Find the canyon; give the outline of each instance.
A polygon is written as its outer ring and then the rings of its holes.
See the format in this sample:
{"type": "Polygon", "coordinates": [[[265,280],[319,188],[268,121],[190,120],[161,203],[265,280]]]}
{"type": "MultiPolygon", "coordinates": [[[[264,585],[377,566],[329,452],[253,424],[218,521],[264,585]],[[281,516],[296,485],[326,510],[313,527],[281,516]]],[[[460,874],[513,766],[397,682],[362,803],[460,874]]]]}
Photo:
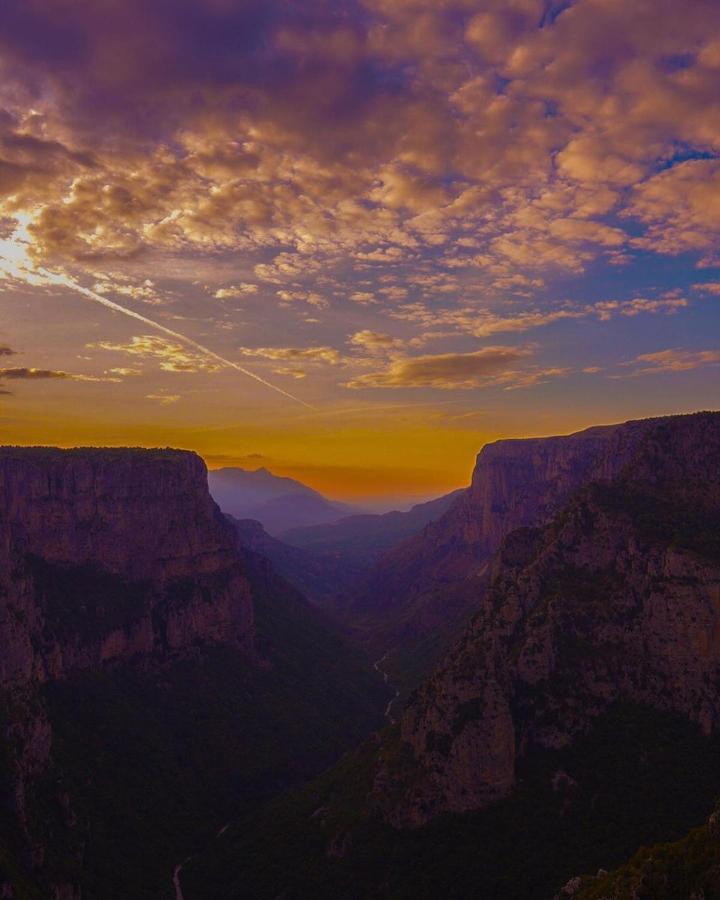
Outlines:
{"type": "Polygon", "coordinates": [[[455,624],[457,635],[392,716],[399,720],[358,748],[354,755],[305,789],[303,805],[258,814],[221,850],[197,865],[194,880],[197,897],[211,864],[232,887],[227,896],[241,896],[233,870],[238,861],[259,896],[273,896],[292,883],[292,896],[435,896],[552,897],[579,867],[617,864],[642,842],[680,838],[683,828],[707,815],[720,782],[716,763],[720,711],[720,414],[711,413],[626,423],[553,439],[500,442],[481,451],[471,487],[443,516],[380,560],[373,595],[364,588],[357,602],[373,609],[372,628],[387,613],[394,627],[379,632],[383,670],[392,678],[391,663],[413,632],[455,624]],[[457,618],[459,597],[470,613],[465,624],[457,618]],[[291,862],[295,872],[291,880],[279,875],[291,862]]]}
{"type": "MultiPolygon", "coordinates": [[[[715,554],[720,513],[720,430],[717,419],[706,417],[652,425],[638,445],[634,431],[616,434],[610,445],[612,468],[604,460],[590,469],[592,480],[545,527],[513,530],[491,562],[491,587],[462,638],[412,699],[402,720],[402,740],[410,748],[419,768],[393,790],[404,799],[387,813],[394,824],[414,826],[444,811],[474,810],[509,794],[515,785],[516,758],[537,748],[564,747],[618,698],[682,714],[709,735],[720,725],[720,560],[715,554]],[[623,474],[613,481],[612,469],[623,474]]],[[[388,792],[384,777],[379,795],[388,792]]]]}
{"type": "Polygon", "coordinates": [[[598,897],[604,879],[584,873],[617,867],[612,884],[637,883],[637,863],[622,865],[641,844],[679,840],[710,815],[720,781],[720,413],[699,413],[592,428],[574,435],[498,442],[480,450],[470,487],[410,513],[371,517],[270,536],[258,522],[224,516],[209,494],[205,464],[192,453],[175,450],[7,448],[0,449],[0,480],[2,780],[6,823],[0,835],[0,886],[12,897],[173,897],[379,897],[492,896],[498,898],[598,897]]]}
{"type": "Polygon", "coordinates": [[[4,805],[10,813],[0,844],[0,880],[6,893],[72,898],[94,894],[93,879],[105,880],[115,863],[113,839],[135,872],[100,890],[102,896],[156,896],[177,849],[185,852],[233,808],[241,808],[243,799],[318,771],[380,718],[385,691],[359,656],[346,649],[332,627],[260,558],[238,544],[236,531],[208,494],[206,465],[195,454],[172,450],[3,448],[0,452],[0,553],[2,557],[0,692],[5,753],[2,761],[4,805]],[[298,675],[309,659],[332,668],[337,680],[329,689],[322,678],[306,678],[300,699],[298,675]],[[285,728],[303,748],[268,752],[268,746],[285,728]],[[138,857],[144,840],[158,841],[157,858],[144,872],[138,857]],[[114,805],[117,833],[107,835],[102,804],[114,805]],[[337,717],[333,723],[320,723],[318,691],[337,717]],[[150,824],[167,816],[180,819],[154,832],[150,824]],[[201,774],[188,761],[204,758],[209,771],[201,774]],[[193,807],[206,818],[196,825],[187,819],[193,807]],[[211,746],[208,727],[217,731],[218,746],[211,746]],[[144,811],[147,828],[131,824],[144,811]],[[301,709],[307,712],[307,722],[293,720],[301,709]],[[173,761],[177,752],[187,755],[186,762],[173,761]],[[135,841],[123,830],[139,832],[135,841]]]}
{"type": "Polygon", "coordinates": [[[568,436],[534,439],[505,440],[486,445],[478,455],[470,487],[457,495],[447,511],[409,538],[383,554],[363,585],[350,596],[347,618],[364,630],[373,645],[384,649],[408,643],[457,623],[462,624],[488,577],[490,559],[510,531],[543,523],[558,511],[576,489],[591,481],[608,481],[619,474],[645,436],[661,420],[645,419],[614,426],[598,426],[568,436]]]}

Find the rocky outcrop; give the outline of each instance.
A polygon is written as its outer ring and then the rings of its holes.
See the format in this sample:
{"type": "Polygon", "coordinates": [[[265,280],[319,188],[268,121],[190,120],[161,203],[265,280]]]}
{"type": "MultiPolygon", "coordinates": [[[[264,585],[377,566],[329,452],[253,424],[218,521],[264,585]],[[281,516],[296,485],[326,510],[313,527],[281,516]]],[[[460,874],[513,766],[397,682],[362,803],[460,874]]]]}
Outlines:
{"type": "Polygon", "coordinates": [[[510,522],[551,509],[553,477],[565,495],[580,477],[592,479],[544,528],[519,528],[506,537],[491,564],[491,588],[478,599],[479,609],[469,628],[429,681],[412,697],[401,723],[401,735],[412,760],[401,770],[379,772],[375,794],[386,818],[395,825],[418,825],[444,811],[460,812],[477,809],[508,794],[514,786],[517,760],[537,748],[559,748],[569,743],[616,700],[627,700],[682,714],[710,733],[720,724],[720,414],[701,414],[628,426],[582,438],[588,459],[558,453],[559,439],[545,449],[535,443],[530,454],[521,455],[519,442],[489,453],[486,462],[495,472],[490,484],[479,478],[473,488],[482,508],[467,524],[469,539],[489,550],[510,522]],[[506,493],[507,459],[515,459],[521,472],[516,499],[506,493]],[[539,485],[532,485],[530,472],[540,472],[539,485]],[[501,526],[487,513],[493,504],[501,526]]]}
{"type": "Polygon", "coordinates": [[[687,836],[676,842],[644,847],[637,852],[627,864],[610,873],[602,869],[593,876],[576,876],[569,880],[553,900],[666,900],[710,900],[720,894],[720,808],[716,808],[705,824],[692,830],[687,836]]]}

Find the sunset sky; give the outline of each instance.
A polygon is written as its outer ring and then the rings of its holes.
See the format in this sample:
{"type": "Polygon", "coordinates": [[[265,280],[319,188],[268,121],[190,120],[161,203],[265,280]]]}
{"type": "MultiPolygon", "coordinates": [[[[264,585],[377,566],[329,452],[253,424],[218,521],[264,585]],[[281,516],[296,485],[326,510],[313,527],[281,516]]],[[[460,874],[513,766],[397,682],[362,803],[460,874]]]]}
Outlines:
{"type": "Polygon", "coordinates": [[[0,7],[0,409],[3,443],[174,445],[198,450],[212,467],[235,464],[293,475],[337,499],[429,497],[467,483],[476,453],[488,439],[567,432],[590,424],[717,407],[720,385],[720,4],[715,0],[221,0],[3,0],[0,7]]]}

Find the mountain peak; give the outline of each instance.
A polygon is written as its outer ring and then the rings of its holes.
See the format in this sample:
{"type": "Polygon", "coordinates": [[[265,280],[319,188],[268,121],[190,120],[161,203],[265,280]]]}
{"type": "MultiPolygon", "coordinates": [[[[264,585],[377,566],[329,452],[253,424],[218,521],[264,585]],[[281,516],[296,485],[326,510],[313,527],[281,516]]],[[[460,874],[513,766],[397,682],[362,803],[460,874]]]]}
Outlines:
{"type": "Polygon", "coordinates": [[[329,500],[312,488],[292,478],[276,475],[264,467],[252,471],[236,467],[227,467],[209,472],[208,481],[211,493],[223,512],[237,519],[255,519],[261,522],[268,532],[274,535],[291,528],[333,522],[353,511],[351,507],[329,500]]]}

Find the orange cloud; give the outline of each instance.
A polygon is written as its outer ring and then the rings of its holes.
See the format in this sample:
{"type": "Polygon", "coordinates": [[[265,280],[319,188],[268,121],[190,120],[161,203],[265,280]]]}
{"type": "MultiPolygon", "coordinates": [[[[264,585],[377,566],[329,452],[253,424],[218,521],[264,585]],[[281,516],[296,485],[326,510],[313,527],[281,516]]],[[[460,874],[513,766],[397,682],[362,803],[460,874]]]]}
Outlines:
{"type": "Polygon", "coordinates": [[[533,385],[549,378],[567,374],[567,369],[557,367],[542,369],[535,367],[527,368],[523,363],[534,354],[532,348],[524,347],[493,346],[469,353],[451,353],[394,359],[386,369],[362,375],[344,385],[352,389],[373,388],[432,388],[444,390],[480,388],[499,385],[508,389],[533,385]]]}
{"type": "Polygon", "coordinates": [[[638,365],[632,374],[635,375],[690,371],[698,368],[720,364],[720,350],[710,350],[696,351],[684,350],[675,348],[640,355],[632,362],[627,365],[638,365]]]}
{"type": "Polygon", "coordinates": [[[133,336],[129,343],[117,343],[110,341],[102,341],[87,345],[89,349],[99,349],[121,353],[129,355],[155,359],[160,361],[160,368],[165,371],[179,373],[194,373],[202,371],[216,372],[222,367],[212,361],[198,354],[194,353],[185,346],[165,338],[153,335],[133,336]]]}

